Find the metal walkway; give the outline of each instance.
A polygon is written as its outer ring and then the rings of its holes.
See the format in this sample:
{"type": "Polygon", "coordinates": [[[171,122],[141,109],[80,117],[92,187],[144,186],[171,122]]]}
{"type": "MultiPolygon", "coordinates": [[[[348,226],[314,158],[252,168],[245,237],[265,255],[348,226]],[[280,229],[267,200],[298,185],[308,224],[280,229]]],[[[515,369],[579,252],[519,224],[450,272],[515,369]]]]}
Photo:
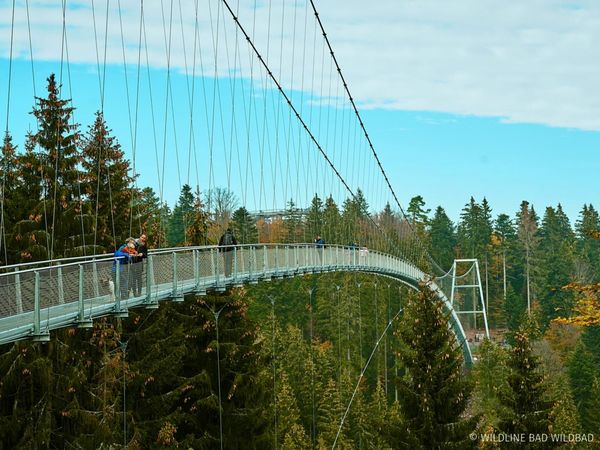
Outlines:
{"type": "MultiPolygon", "coordinates": [[[[314,244],[253,244],[236,246],[230,252],[232,263],[230,276],[224,277],[224,257],[216,246],[164,249],[151,251],[145,263],[119,265],[120,276],[116,276],[115,259],[109,255],[80,258],[73,258],[3,267],[4,273],[0,274],[0,345],[28,338],[38,341],[47,341],[51,330],[72,326],[91,327],[93,319],[108,315],[127,316],[128,309],[138,307],[157,308],[161,300],[182,301],[185,294],[202,295],[211,290],[224,291],[230,287],[274,279],[316,273],[342,271],[360,271],[386,276],[402,282],[415,289],[427,277],[425,273],[405,260],[389,255],[360,248],[330,245],[323,249],[317,249],[314,244]],[[141,295],[120,300],[120,285],[136,277],[142,283],[141,295]]],[[[466,363],[471,365],[472,355],[461,324],[445,294],[433,282],[429,285],[445,303],[452,316],[452,327],[463,349],[466,363]]]]}

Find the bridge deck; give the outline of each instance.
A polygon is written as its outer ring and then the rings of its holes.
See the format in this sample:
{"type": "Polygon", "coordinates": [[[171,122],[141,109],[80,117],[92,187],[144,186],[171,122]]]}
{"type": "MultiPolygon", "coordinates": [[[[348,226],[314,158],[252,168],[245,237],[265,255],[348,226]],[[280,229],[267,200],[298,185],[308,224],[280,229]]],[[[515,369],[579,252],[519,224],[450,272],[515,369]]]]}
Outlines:
{"type": "MultiPolygon", "coordinates": [[[[224,277],[224,258],[217,247],[186,247],[151,252],[146,262],[120,265],[118,272],[114,259],[105,255],[76,260],[62,260],[28,267],[23,265],[16,267],[14,271],[0,275],[0,345],[27,338],[43,341],[49,339],[49,331],[70,326],[90,327],[93,319],[112,314],[126,316],[128,309],[136,307],[157,308],[159,300],[182,300],[185,294],[203,294],[211,290],[224,291],[229,287],[273,279],[313,273],[336,271],[357,271],[374,273],[391,277],[416,287],[426,276],[419,268],[399,258],[377,252],[334,245],[319,250],[312,244],[237,245],[230,253],[232,262],[231,276],[224,277]],[[141,283],[141,295],[131,297],[129,292],[121,299],[119,294],[122,283],[130,283],[137,278],[141,283]]],[[[470,363],[470,356],[462,328],[443,293],[433,285],[453,313],[455,333],[466,349],[465,356],[470,363]]]]}

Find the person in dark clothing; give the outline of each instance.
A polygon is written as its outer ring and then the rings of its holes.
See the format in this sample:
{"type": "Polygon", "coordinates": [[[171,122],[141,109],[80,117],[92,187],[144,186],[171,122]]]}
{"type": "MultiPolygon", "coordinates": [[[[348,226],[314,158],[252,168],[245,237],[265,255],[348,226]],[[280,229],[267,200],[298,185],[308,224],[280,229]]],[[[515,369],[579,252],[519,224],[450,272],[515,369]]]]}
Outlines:
{"type": "Polygon", "coordinates": [[[136,260],[132,267],[132,287],[133,293],[135,297],[141,296],[142,292],[143,283],[144,259],[146,259],[148,255],[147,240],[146,234],[141,234],[139,238],[135,240],[135,249],[138,255],[137,254],[136,260]]]}
{"type": "Polygon", "coordinates": [[[224,265],[224,271],[225,277],[231,276],[233,259],[235,246],[237,245],[237,241],[231,229],[227,228],[225,232],[221,237],[219,241],[219,252],[223,253],[224,265]]]}
{"type": "Polygon", "coordinates": [[[319,235],[317,235],[314,241],[317,252],[319,256],[319,263],[322,264],[323,258],[323,250],[325,246],[325,240],[319,235]]]}

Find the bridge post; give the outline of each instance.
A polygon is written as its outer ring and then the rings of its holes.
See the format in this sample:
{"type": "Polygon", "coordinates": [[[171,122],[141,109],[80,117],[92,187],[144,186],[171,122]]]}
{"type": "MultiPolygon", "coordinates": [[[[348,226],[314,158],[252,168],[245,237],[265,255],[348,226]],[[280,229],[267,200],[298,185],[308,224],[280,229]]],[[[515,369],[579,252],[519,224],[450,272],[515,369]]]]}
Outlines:
{"type": "Polygon", "coordinates": [[[158,302],[153,301],[152,291],[154,275],[153,268],[153,255],[149,254],[147,258],[146,271],[146,301],[144,306],[149,309],[158,309],[158,302]]]}
{"type": "Polygon", "coordinates": [[[237,280],[238,276],[238,248],[237,246],[233,248],[234,252],[233,271],[233,276],[234,284],[237,280]]]}
{"type": "Polygon", "coordinates": [[[278,276],[280,271],[279,268],[279,246],[277,245],[275,245],[275,276],[278,276]]]}
{"type": "Polygon", "coordinates": [[[94,257],[92,264],[92,274],[93,284],[94,294],[94,298],[96,298],[100,297],[99,286],[99,280],[98,276],[97,263],[94,257]]]}
{"type": "Polygon", "coordinates": [[[198,250],[194,249],[192,255],[193,253],[193,264],[194,276],[195,290],[197,291],[199,287],[200,274],[199,267],[199,259],[198,250]]]}
{"type": "Polygon", "coordinates": [[[64,304],[64,292],[63,275],[62,268],[59,261],[57,269],[57,276],[58,296],[58,300],[59,304],[64,304]]]}
{"type": "Polygon", "coordinates": [[[263,248],[263,275],[266,279],[267,276],[268,262],[268,256],[267,252],[268,250],[266,245],[264,245],[263,248]]]}
{"type": "MultiPolygon", "coordinates": [[[[84,269],[82,264],[77,265],[79,269],[78,290],[78,308],[79,310],[77,323],[78,327],[83,328],[91,328],[93,325],[91,318],[85,319],[84,296],[84,269]]],[[[118,274],[116,278],[118,280],[118,274]]],[[[120,298],[117,295],[116,298],[120,298]]]]}
{"type": "Polygon", "coordinates": [[[15,285],[16,303],[17,313],[20,313],[19,314],[23,312],[22,297],[21,284],[20,275],[18,267],[16,267],[15,270],[15,285]]]}
{"type": "Polygon", "coordinates": [[[33,340],[37,342],[46,342],[50,340],[49,334],[47,330],[43,332],[41,330],[41,316],[40,293],[40,274],[36,269],[35,274],[34,297],[34,319],[33,340]]]}
{"type": "MultiPolygon", "coordinates": [[[[121,265],[117,259],[117,264],[115,267],[115,305],[113,313],[114,317],[129,317],[128,311],[121,308],[121,269],[121,265]]],[[[126,290],[125,296],[129,296],[129,285],[126,286],[126,290]]],[[[126,270],[129,271],[130,269],[129,264],[126,270]]],[[[126,273],[129,275],[129,272],[126,273]]]]}
{"type": "Polygon", "coordinates": [[[177,253],[173,251],[172,256],[172,271],[173,281],[172,292],[171,296],[174,302],[182,302],[184,299],[183,295],[178,293],[178,285],[177,262],[177,253]]]}
{"type": "Polygon", "coordinates": [[[249,282],[252,283],[254,282],[253,269],[253,265],[255,264],[256,258],[256,250],[255,246],[251,246],[249,249],[250,252],[249,259],[248,269],[249,273],[249,282]]]}

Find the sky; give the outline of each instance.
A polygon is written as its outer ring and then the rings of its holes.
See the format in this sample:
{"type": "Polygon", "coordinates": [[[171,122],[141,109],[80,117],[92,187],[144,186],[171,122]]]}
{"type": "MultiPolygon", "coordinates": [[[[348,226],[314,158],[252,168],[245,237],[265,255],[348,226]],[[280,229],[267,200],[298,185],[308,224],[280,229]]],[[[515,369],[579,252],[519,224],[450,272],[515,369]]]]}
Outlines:
{"type": "MultiPolygon", "coordinates": [[[[516,213],[521,200],[529,200],[541,214],[546,206],[561,203],[573,221],[584,203],[599,205],[600,137],[600,3],[596,1],[524,0],[518,3],[493,0],[382,0],[375,2],[329,0],[315,3],[349,88],[395,192],[405,208],[412,195],[422,195],[431,209],[441,204],[455,221],[471,196],[488,199],[495,213],[516,213]]],[[[144,1],[145,36],[140,40],[140,3],[134,0],[68,1],[65,9],[67,45],[63,45],[61,2],[46,0],[29,0],[33,77],[26,3],[16,0],[12,66],[10,60],[12,1],[0,0],[0,126],[7,126],[21,148],[25,131],[36,127],[31,115],[34,85],[37,94],[43,93],[45,77],[52,71],[62,78],[64,96],[73,98],[77,120],[85,129],[100,106],[103,80],[106,118],[130,159],[136,147],[136,169],[140,184],[153,186],[172,205],[183,182],[202,187],[228,185],[250,209],[268,209],[290,197],[305,203],[318,183],[343,198],[344,192],[324,161],[294,121],[248,47],[221,0],[144,1]],[[258,162],[275,150],[275,166],[258,162]],[[138,57],[141,62],[138,102],[136,97],[138,57]],[[266,121],[275,134],[260,131],[266,121]],[[259,151],[245,153],[243,142],[259,151]],[[244,132],[244,119],[251,123],[250,132],[244,132]],[[190,95],[191,80],[195,80],[195,95],[190,95]],[[133,127],[137,103],[138,127],[133,127]],[[261,182],[251,175],[261,170],[261,182]]],[[[382,177],[370,176],[377,171],[363,137],[350,145],[350,137],[358,134],[348,105],[309,6],[302,0],[227,1],[326,152],[353,189],[361,186],[374,207],[391,199],[382,177]]]]}

